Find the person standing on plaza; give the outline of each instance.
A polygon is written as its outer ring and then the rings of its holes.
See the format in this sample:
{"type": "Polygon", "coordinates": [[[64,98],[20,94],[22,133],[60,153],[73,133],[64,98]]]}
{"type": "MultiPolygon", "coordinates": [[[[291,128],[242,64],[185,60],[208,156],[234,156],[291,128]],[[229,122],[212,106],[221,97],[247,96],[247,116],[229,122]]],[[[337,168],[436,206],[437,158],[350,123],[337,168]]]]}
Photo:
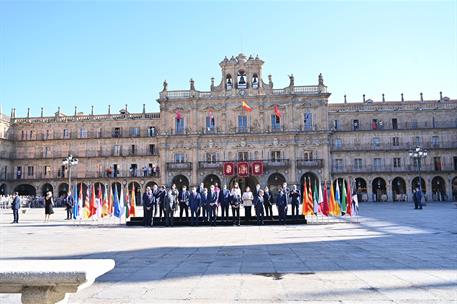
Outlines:
{"type": "Polygon", "coordinates": [[[254,198],[249,186],[248,185],[245,189],[245,191],[242,196],[242,202],[244,207],[245,213],[245,219],[247,223],[251,218],[251,216],[252,202],[254,198]]]}
{"type": "Polygon", "coordinates": [[[253,195],[255,198],[256,194],[257,196],[261,188],[260,184],[256,184],[255,190],[254,190],[253,195]]]}
{"type": "Polygon", "coordinates": [[[171,226],[172,228],[174,224],[174,213],[176,209],[176,198],[174,194],[173,193],[173,189],[168,189],[164,199],[164,203],[165,221],[165,226],[167,227],[171,226]]]}
{"type": "Polygon", "coordinates": [[[73,215],[74,200],[71,194],[71,191],[68,191],[67,195],[63,197],[63,205],[65,206],[67,215],[66,220],[71,220],[73,215]]]}
{"type": "Polygon", "coordinates": [[[19,217],[19,210],[21,206],[21,200],[18,194],[18,192],[15,192],[13,196],[13,200],[11,206],[11,208],[13,212],[13,222],[11,223],[18,223],[19,217]]]}
{"type": "Polygon", "coordinates": [[[287,182],[284,182],[283,185],[283,191],[286,197],[286,200],[287,204],[290,204],[290,189],[288,187],[287,182]]]}
{"type": "Polygon", "coordinates": [[[263,222],[264,216],[264,191],[261,189],[259,189],[257,193],[254,197],[253,203],[255,210],[256,215],[256,219],[257,225],[262,225],[265,223],[263,222]]]}
{"type": "Polygon", "coordinates": [[[271,220],[273,216],[272,208],[273,202],[273,197],[271,193],[269,192],[269,188],[266,186],[264,189],[264,200],[265,216],[270,218],[271,220]]]}
{"type": "Polygon", "coordinates": [[[415,209],[423,209],[422,206],[421,199],[422,201],[422,192],[418,186],[413,193],[413,200],[415,205],[415,209]]]}
{"type": "Polygon", "coordinates": [[[215,189],[215,186],[213,185],[210,186],[210,191],[208,194],[207,201],[210,223],[212,226],[216,226],[217,205],[217,198],[218,194],[215,189]]]}
{"type": "Polygon", "coordinates": [[[240,215],[241,195],[241,191],[237,182],[236,184],[235,182],[234,186],[231,191],[231,206],[233,221],[233,225],[235,225],[240,226],[240,215]]]}
{"type": "Polygon", "coordinates": [[[204,188],[200,194],[201,198],[201,204],[202,218],[202,222],[208,222],[209,214],[208,205],[209,207],[208,200],[208,192],[207,188],[204,188]]]}
{"type": "Polygon", "coordinates": [[[191,213],[191,225],[194,226],[198,225],[199,211],[201,207],[201,197],[199,193],[197,191],[196,187],[192,187],[192,190],[189,196],[189,205],[191,213]]]}
{"type": "Polygon", "coordinates": [[[180,221],[181,223],[184,211],[185,211],[186,221],[190,220],[189,219],[189,192],[187,191],[187,187],[184,185],[183,185],[181,193],[179,195],[180,221]]]}
{"type": "Polygon", "coordinates": [[[298,190],[296,185],[293,185],[290,193],[291,201],[292,217],[296,216],[297,218],[299,214],[299,208],[300,200],[301,194],[300,196],[300,191],[298,190]]]}
{"type": "Polygon", "coordinates": [[[50,215],[54,213],[53,209],[54,203],[51,190],[46,193],[45,202],[45,223],[48,222],[49,222],[50,216],[50,215]]]}
{"type": "Polygon", "coordinates": [[[279,223],[285,225],[286,216],[287,212],[287,199],[286,192],[282,189],[284,188],[280,188],[279,191],[279,193],[277,195],[276,204],[278,211],[279,217],[279,223]]]}
{"type": "Polygon", "coordinates": [[[146,227],[150,227],[153,225],[152,221],[153,207],[155,203],[155,199],[156,199],[149,185],[146,189],[145,193],[143,195],[142,200],[144,212],[144,226],[146,227]]]}
{"type": "Polygon", "coordinates": [[[163,222],[165,218],[164,209],[164,205],[165,197],[167,193],[166,186],[164,185],[163,184],[160,190],[159,190],[157,195],[158,197],[158,201],[159,217],[160,221],[162,221],[163,222]]]}
{"type": "Polygon", "coordinates": [[[219,204],[221,207],[221,218],[222,222],[229,218],[229,209],[231,198],[230,192],[227,188],[227,185],[224,185],[222,190],[220,191],[218,199],[219,200],[219,204]]]}

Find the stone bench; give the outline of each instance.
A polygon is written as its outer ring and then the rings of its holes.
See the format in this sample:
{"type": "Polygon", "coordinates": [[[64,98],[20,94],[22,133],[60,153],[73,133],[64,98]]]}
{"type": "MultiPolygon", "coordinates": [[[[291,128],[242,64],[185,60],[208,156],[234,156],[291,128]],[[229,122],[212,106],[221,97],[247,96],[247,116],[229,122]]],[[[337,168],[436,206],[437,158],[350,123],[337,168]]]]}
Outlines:
{"type": "Polygon", "coordinates": [[[91,285],[97,277],[113,269],[115,264],[114,260],[108,259],[74,259],[70,260],[0,260],[0,293],[21,293],[21,297],[22,303],[29,304],[56,303],[58,302],[65,303],[67,299],[67,293],[74,293],[82,289],[91,285]]]}

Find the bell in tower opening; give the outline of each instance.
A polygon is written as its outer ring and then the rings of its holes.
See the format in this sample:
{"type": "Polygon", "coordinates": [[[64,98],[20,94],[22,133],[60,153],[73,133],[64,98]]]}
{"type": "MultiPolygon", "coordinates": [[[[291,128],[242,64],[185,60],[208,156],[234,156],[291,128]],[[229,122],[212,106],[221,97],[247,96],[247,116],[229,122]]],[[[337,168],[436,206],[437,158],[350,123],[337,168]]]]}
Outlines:
{"type": "Polygon", "coordinates": [[[252,84],[252,88],[257,89],[259,84],[258,81],[258,77],[256,73],[253,74],[252,84]]]}
{"type": "Polygon", "coordinates": [[[226,88],[227,90],[231,90],[233,85],[232,84],[232,78],[230,74],[227,74],[226,77],[226,88]]]}
{"type": "Polygon", "coordinates": [[[245,89],[247,88],[247,84],[245,80],[246,75],[244,71],[242,70],[240,70],[238,74],[238,86],[237,84],[238,89],[245,89]]]}

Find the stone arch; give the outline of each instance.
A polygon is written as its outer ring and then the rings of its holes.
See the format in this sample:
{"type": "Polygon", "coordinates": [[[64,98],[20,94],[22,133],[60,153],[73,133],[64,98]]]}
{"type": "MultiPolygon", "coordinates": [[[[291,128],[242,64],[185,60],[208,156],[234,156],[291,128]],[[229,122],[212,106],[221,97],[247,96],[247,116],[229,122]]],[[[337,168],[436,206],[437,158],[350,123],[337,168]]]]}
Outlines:
{"type": "Polygon", "coordinates": [[[53,187],[50,183],[46,183],[41,186],[41,192],[42,196],[46,196],[45,195],[48,191],[52,191],[51,192],[54,197],[54,191],[53,187]]]}
{"type": "Polygon", "coordinates": [[[302,193],[303,191],[305,179],[306,177],[306,179],[311,181],[311,185],[313,188],[315,184],[318,183],[319,183],[319,179],[317,175],[315,173],[311,172],[307,172],[303,174],[300,179],[300,187],[299,189],[302,193]]]}
{"type": "Polygon", "coordinates": [[[385,179],[381,177],[375,177],[372,182],[373,200],[378,202],[387,200],[387,190],[386,186],[387,186],[385,179]]]}
{"type": "Polygon", "coordinates": [[[114,196],[116,192],[119,200],[120,198],[121,191],[122,187],[122,184],[119,182],[114,182],[111,184],[112,192],[113,190],[113,194],[114,196]]]}
{"type": "MultiPolygon", "coordinates": [[[[414,178],[411,183],[411,192],[413,192],[419,185],[419,176],[418,176],[414,178]]],[[[425,195],[426,191],[427,193],[426,189],[426,185],[425,180],[421,177],[420,176],[420,181],[422,191],[425,195]]]]}
{"type": "Polygon", "coordinates": [[[203,179],[204,187],[210,189],[208,188],[212,185],[215,185],[217,182],[218,187],[221,188],[221,181],[219,177],[217,175],[213,174],[209,174],[203,179]]]}
{"type": "Polygon", "coordinates": [[[99,191],[102,191],[102,195],[104,193],[105,189],[105,185],[103,183],[99,182],[95,182],[94,185],[95,196],[98,197],[99,195],[99,191]]]}
{"type": "Polygon", "coordinates": [[[6,195],[7,193],[7,185],[4,183],[0,185],[0,195],[6,195]]]}
{"type": "Polygon", "coordinates": [[[456,201],[457,201],[457,176],[453,178],[452,183],[452,192],[453,200],[456,201]]]}
{"type": "Polygon", "coordinates": [[[68,184],[69,183],[61,183],[60,185],[59,183],[58,190],[58,195],[59,197],[63,196],[67,194],[69,189],[68,184]]]}
{"type": "Polygon", "coordinates": [[[407,190],[406,185],[406,181],[401,177],[395,177],[392,181],[392,197],[393,201],[406,201],[407,190]]]}
{"type": "Polygon", "coordinates": [[[150,187],[152,190],[154,185],[158,186],[158,184],[156,182],[152,181],[148,181],[145,185],[144,192],[148,186],[149,187],[150,187]]]}
{"type": "Polygon", "coordinates": [[[284,184],[282,183],[286,182],[286,179],[282,174],[278,173],[274,173],[269,176],[267,181],[267,185],[269,188],[270,193],[275,196],[275,195],[279,190],[279,188],[284,184]]]}
{"type": "Polygon", "coordinates": [[[229,189],[232,189],[236,181],[236,183],[238,183],[242,193],[245,191],[246,186],[249,186],[252,192],[255,188],[256,184],[260,184],[256,176],[240,177],[236,176],[232,178],[229,183],[229,189]]]}
{"type": "Polygon", "coordinates": [[[175,184],[179,192],[180,190],[181,192],[183,184],[184,186],[185,184],[188,190],[189,188],[189,181],[187,177],[183,175],[176,175],[178,176],[174,176],[171,182],[171,187],[174,183],[175,184]]]}
{"type": "Polygon", "coordinates": [[[142,193],[141,191],[142,189],[139,183],[135,181],[133,181],[128,184],[128,191],[129,197],[130,199],[133,187],[135,187],[135,204],[138,205],[142,205],[142,202],[141,197],[142,193]]]}
{"type": "Polygon", "coordinates": [[[88,185],[84,184],[86,183],[78,183],[77,185],[78,197],[78,199],[81,192],[82,190],[82,194],[83,204],[87,197],[87,193],[88,185]]]}
{"type": "Polygon", "coordinates": [[[446,189],[446,184],[444,179],[440,176],[434,176],[431,183],[432,189],[432,199],[435,201],[445,201],[447,200],[446,189]]]}
{"type": "Polygon", "coordinates": [[[14,192],[18,192],[19,195],[23,195],[36,196],[36,188],[33,186],[29,184],[20,184],[14,188],[14,192]]]}
{"type": "Polygon", "coordinates": [[[357,194],[357,197],[359,202],[368,201],[368,200],[367,181],[363,178],[362,177],[359,177],[355,178],[355,186],[357,194]]]}

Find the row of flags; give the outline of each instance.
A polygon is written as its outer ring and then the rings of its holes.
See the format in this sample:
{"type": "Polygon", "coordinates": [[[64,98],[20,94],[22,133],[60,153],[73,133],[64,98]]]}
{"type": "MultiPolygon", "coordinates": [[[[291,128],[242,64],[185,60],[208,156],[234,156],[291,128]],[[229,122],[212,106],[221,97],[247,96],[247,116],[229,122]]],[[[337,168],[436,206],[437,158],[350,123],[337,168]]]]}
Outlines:
{"type": "MultiPolygon", "coordinates": [[[[247,101],[243,100],[242,103],[242,107],[245,111],[250,112],[254,109],[252,107],[248,105],[247,101]]],[[[279,118],[281,117],[281,113],[277,104],[275,104],[274,107],[274,113],[277,118],[279,118]]],[[[180,120],[182,119],[182,115],[180,111],[178,109],[176,112],[176,120],[180,120]]],[[[209,114],[210,119],[214,119],[214,117],[212,111],[210,110],[208,114],[209,114]]]]}
{"type": "Polygon", "coordinates": [[[348,179],[347,183],[343,180],[341,191],[337,180],[335,190],[331,182],[330,185],[330,194],[327,193],[327,181],[324,182],[324,189],[322,192],[322,187],[320,183],[316,182],[314,184],[314,189],[310,178],[306,178],[304,182],[303,193],[303,215],[316,215],[321,214],[325,216],[335,216],[350,215],[348,216],[358,215],[358,200],[356,192],[352,193],[350,180],[348,179]]]}
{"type": "Polygon", "coordinates": [[[105,187],[98,187],[98,192],[96,196],[95,185],[93,184],[87,187],[85,197],[83,194],[82,182],[78,190],[78,185],[73,185],[72,189],[73,199],[73,219],[81,220],[82,219],[96,219],[113,216],[121,219],[124,215],[126,219],[132,216],[136,216],[136,209],[135,186],[133,185],[130,197],[129,195],[129,191],[124,192],[122,186],[119,194],[116,187],[114,187],[114,193],[111,185],[105,185],[105,187]]]}

